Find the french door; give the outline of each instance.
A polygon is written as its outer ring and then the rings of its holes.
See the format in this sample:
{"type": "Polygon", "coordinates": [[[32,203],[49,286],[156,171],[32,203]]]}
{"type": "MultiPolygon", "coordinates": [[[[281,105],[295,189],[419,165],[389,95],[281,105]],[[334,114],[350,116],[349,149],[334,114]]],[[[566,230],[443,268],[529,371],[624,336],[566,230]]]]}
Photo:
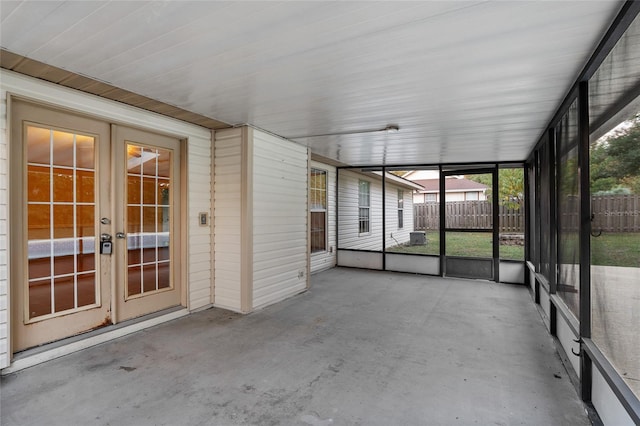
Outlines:
{"type": "Polygon", "coordinates": [[[113,125],[116,164],[123,167],[115,172],[116,193],[121,194],[115,214],[116,228],[114,248],[116,255],[116,283],[117,303],[115,304],[116,316],[120,320],[133,318],[169,307],[179,305],[181,300],[181,288],[179,280],[180,264],[176,258],[180,252],[180,209],[176,208],[180,195],[180,152],[178,139],[135,129],[113,125]]]}
{"type": "Polygon", "coordinates": [[[180,304],[181,294],[178,263],[174,259],[179,250],[180,209],[175,207],[180,195],[180,143],[178,139],[113,125],[101,120],[12,98],[11,145],[11,263],[12,351],[15,352],[180,304]]]}

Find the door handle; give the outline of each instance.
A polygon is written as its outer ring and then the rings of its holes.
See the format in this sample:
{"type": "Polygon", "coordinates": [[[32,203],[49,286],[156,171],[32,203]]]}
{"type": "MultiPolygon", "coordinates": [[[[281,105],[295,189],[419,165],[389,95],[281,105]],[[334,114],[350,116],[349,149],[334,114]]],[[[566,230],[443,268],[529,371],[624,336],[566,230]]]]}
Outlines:
{"type": "Polygon", "coordinates": [[[117,232],[115,236],[116,236],[116,238],[120,239],[124,239],[126,236],[127,235],[123,232],[117,232]]]}

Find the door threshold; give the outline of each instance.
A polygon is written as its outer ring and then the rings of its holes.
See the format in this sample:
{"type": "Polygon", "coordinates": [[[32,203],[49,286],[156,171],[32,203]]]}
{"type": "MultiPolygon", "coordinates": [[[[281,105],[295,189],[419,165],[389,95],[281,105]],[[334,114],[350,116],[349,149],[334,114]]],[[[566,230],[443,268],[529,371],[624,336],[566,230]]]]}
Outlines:
{"type": "Polygon", "coordinates": [[[51,343],[23,351],[15,355],[10,365],[0,371],[0,375],[7,375],[54,359],[113,340],[166,322],[186,316],[190,313],[186,308],[179,306],[161,311],[113,325],[94,330],[51,343]]]}

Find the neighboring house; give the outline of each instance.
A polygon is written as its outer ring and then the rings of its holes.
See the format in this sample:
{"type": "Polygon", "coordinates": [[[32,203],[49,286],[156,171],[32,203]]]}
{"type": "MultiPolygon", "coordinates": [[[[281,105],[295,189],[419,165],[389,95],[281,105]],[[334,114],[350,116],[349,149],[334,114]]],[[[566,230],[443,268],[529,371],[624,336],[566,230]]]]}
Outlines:
{"type": "MultiPolygon", "coordinates": [[[[338,210],[339,249],[349,249],[381,251],[383,242],[382,185],[381,172],[365,172],[343,169],[339,172],[338,189],[340,203],[338,210]]],[[[409,234],[414,230],[412,193],[423,188],[418,184],[386,172],[385,193],[385,234],[384,239],[386,248],[409,242],[409,234]]]]}
{"type": "MultiPolygon", "coordinates": [[[[445,196],[447,202],[458,201],[468,201],[487,200],[486,192],[489,186],[462,177],[454,176],[450,176],[445,179],[445,196]]],[[[415,183],[420,185],[424,188],[413,192],[413,203],[437,202],[440,201],[439,190],[440,181],[437,177],[432,179],[422,179],[418,180],[411,179],[415,183]]]]}

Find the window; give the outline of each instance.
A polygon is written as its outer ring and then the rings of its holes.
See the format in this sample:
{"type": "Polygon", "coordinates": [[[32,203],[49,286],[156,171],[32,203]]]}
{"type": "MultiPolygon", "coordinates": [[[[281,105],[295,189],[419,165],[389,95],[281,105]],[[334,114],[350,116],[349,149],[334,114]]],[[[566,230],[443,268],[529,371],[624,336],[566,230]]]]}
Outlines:
{"type": "Polygon", "coordinates": [[[437,200],[437,194],[433,193],[428,193],[426,194],[425,195],[425,202],[436,202],[437,200]]]}
{"type": "Polygon", "coordinates": [[[397,195],[398,193],[398,208],[397,206],[398,212],[398,229],[402,229],[403,227],[404,204],[404,191],[402,190],[398,190],[397,195]]]}
{"type": "Polygon", "coordinates": [[[311,228],[310,233],[311,243],[311,253],[322,252],[326,251],[326,228],[327,206],[327,172],[319,169],[311,169],[310,178],[310,200],[311,228]]]}
{"type": "Polygon", "coordinates": [[[475,191],[470,191],[465,193],[465,200],[470,201],[474,201],[479,200],[479,193],[475,191]]]}
{"type": "Polygon", "coordinates": [[[366,233],[370,232],[370,183],[367,181],[359,180],[358,190],[359,224],[359,233],[366,233]]]}

